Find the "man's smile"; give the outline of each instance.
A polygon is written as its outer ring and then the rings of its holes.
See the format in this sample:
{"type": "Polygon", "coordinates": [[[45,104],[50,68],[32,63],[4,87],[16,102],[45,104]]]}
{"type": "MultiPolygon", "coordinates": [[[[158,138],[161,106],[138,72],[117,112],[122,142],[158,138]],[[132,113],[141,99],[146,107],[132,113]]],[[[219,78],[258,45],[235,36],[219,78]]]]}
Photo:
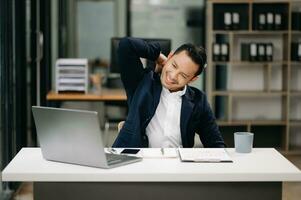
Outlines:
{"type": "Polygon", "coordinates": [[[170,76],[168,72],[167,71],[166,76],[165,83],[168,85],[176,84],[176,83],[170,76]]]}

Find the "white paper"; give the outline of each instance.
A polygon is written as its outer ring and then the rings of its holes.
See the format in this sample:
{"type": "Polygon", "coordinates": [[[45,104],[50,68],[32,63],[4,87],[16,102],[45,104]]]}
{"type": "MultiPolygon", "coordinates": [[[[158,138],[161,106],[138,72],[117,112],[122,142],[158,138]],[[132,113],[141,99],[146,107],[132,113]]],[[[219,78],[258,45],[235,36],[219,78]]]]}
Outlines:
{"type": "Polygon", "coordinates": [[[76,83],[80,83],[85,84],[85,79],[83,78],[60,78],[59,81],[59,83],[68,83],[66,84],[71,83],[69,84],[76,83]]]}
{"type": "Polygon", "coordinates": [[[144,149],[142,150],[142,154],[143,158],[178,158],[177,149],[173,148],[147,148],[149,149],[144,149]]]}
{"type": "Polygon", "coordinates": [[[232,162],[232,160],[226,151],[222,148],[179,148],[178,150],[182,161],[195,162],[232,162]]]}

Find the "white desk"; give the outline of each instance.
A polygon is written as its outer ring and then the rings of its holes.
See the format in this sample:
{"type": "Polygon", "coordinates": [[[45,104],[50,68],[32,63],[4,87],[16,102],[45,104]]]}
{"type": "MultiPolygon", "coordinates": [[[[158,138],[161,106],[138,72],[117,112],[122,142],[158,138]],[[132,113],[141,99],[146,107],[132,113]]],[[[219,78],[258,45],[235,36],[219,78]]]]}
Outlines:
{"type": "MultiPolygon", "coordinates": [[[[251,154],[241,154],[235,153],[234,149],[227,149],[234,162],[232,163],[181,163],[178,158],[161,159],[147,158],[140,162],[108,170],[48,161],[43,159],[39,148],[23,148],[3,171],[2,176],[3,181],[27,181],[34,182],[34,190],[35,200],[40,199],[100,199],[115,199],[119,198],[128,199],[203,199],[217,199],[221,198],[226,199],[272,199],[274,200],[281,199],[282,181],[301,181],[301,171],[274,149],[255,148],[251,154]]],[[[151,151],[151,149],[144,149],[144,151],[151,151]]]]}

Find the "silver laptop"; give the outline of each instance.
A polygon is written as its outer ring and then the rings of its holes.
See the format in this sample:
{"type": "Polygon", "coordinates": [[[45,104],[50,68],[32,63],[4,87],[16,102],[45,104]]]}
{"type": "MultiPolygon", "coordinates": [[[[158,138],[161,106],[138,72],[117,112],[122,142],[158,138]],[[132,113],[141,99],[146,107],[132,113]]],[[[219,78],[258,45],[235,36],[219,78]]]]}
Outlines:
{"type": "Polygon", "coordinates": [[[103,168],[111,168],[143,160],[139,158],[133,156],[121,155],[105,153],[102,138],[102,133],[99,126],[97,112],[77,110],[63,109],[44,107],[33,106],[32,109],[38,137],[43,157],[48,160],[82,165],[103,168]]]}

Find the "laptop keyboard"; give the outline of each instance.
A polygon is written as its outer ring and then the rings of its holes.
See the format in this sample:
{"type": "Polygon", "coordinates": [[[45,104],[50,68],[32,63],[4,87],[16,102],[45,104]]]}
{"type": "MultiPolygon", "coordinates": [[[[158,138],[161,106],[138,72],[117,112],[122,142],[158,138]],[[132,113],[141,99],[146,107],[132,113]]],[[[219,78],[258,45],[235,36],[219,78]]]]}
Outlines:
{"type": "Polygon", "coordinates": [[[120,163],[127,161],[133,160],[137,159],[137,158],[133,156],[121,155],[106,153],[107,161],[109,166],[110,165],[120,163]]]}

